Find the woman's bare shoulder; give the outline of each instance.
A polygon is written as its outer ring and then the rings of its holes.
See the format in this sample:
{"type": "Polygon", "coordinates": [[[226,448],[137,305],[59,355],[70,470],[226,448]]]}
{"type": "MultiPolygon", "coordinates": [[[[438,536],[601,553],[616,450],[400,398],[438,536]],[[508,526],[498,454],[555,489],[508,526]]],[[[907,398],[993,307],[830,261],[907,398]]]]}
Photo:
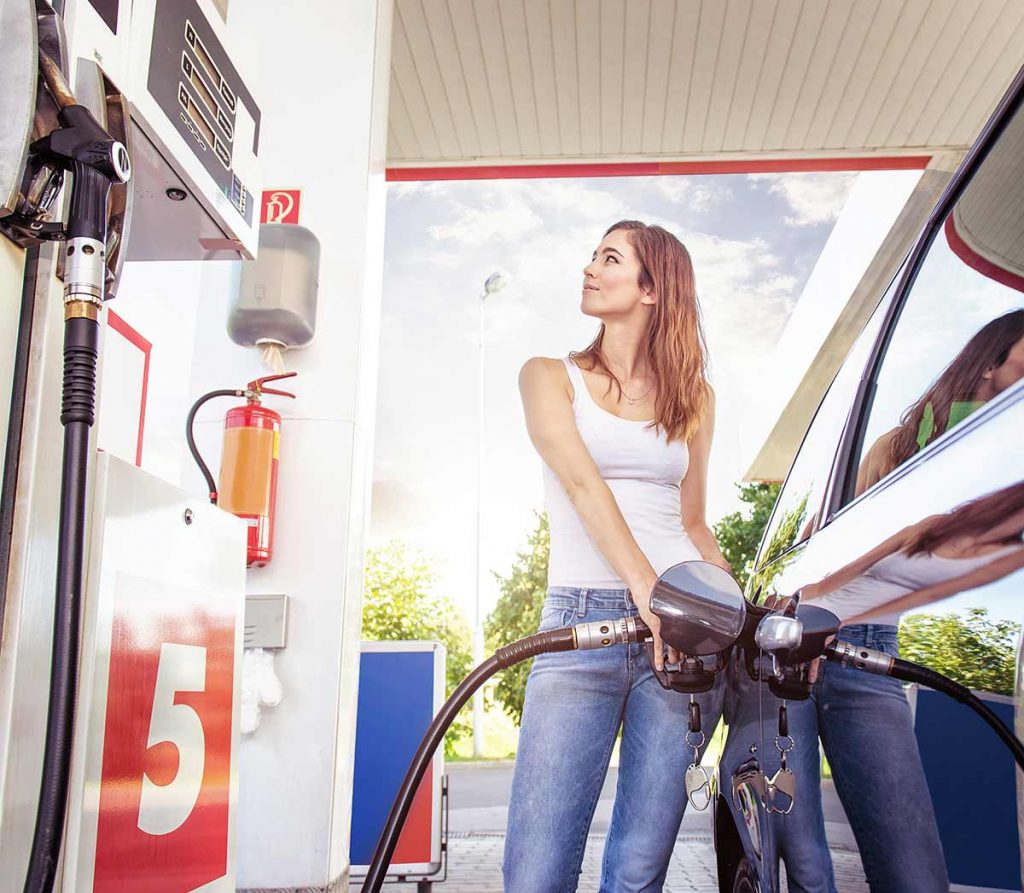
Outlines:
{"type": "Polygon", "coordinates": [[[562,359],[539,356],[534,356],[527,360],[522,367],[520,373],[520,378],[528,377],[532,380],[568,380],[564,361],[562,359]]]}
{"type": "Polygon", "coordinates": [[[521,389],[538,389],[548,390],[557,388],[571,394],[571,385],[565,365],[562,359],[539,356],[535,356],[526,361],[520,370],[519,381],[521,389]]]}

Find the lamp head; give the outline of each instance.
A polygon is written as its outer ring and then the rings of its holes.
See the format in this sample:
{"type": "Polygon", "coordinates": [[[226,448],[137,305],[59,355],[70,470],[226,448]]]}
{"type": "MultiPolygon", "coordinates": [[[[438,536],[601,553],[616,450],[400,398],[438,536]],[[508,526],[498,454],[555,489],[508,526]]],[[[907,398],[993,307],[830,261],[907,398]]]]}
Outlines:
{"type": "Polygon", "coordinates": [[[507,273],[500,271],[495,271],[486,278],[483,293],[481,297],[485,298],[502,290],[509,284],[510,278],[507,273]]]}

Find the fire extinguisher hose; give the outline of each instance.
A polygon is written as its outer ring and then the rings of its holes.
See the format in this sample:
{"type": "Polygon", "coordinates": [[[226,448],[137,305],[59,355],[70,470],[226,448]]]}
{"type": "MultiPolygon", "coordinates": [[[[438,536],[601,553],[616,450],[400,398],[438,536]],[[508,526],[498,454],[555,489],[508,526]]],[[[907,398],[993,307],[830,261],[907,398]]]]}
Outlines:
{"type": "Polygon", "coordinates": [[[198,399],[192,406],[188,414],[186,425],[186,438],[191,453],[206,481],[211,504],[216,505],[218,500],[217,486],[208,467],[200,454],[194,438],[194,420],[199,409],[209,400],[220,397],[244,397],[246,392],[238,389],[220,389],[209,392],[198,399]]]}

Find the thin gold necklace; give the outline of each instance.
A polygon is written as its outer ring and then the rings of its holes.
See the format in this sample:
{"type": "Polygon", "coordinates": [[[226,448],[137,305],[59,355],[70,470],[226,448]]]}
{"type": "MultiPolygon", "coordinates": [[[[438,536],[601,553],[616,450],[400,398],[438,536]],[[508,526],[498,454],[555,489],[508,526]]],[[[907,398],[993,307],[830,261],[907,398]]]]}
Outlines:
{"type": "Polygon", "coordinates": [[[630,406],[632,406],[646,398],[654,389],[654,382],[652,382],[646,391],[641,395],[637,397],[632,397],[625,392],[620,383],[620,392],[630,406]]]}

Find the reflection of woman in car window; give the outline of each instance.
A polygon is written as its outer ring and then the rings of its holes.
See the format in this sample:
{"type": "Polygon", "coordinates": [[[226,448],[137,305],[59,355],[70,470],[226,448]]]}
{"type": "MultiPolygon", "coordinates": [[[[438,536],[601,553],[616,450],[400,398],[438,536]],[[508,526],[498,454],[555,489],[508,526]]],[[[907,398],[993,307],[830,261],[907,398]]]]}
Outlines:
{"type": "Polygon", "coordinates": [[[967,503],[946,514],[932,516],[902,530],[839,571],[801,589],[802,598],[836,613],[845,624],[897,622],[902,613],[999,579],[1024,566],[1024,481],[967,503]]]}
{"type": "Polygon", "coordinates": [[[857,496],[905,462],[934,439],[961,422],[979,407],[1024,377],[1024,308],[1007,313],[988,323],[972,337],[956,358],[950,363],[921,398],[904,412],[899,425],[877,439],[865,455],[857,475],[856,490],[857,496]]]}
{"type": "MultiPolygon", "coordinates": [[[[948,888],[943,855],[914,732],[911,710],[899,682],[835,664],[823,664],[809,700],[789,703],[790,733],[803,744],[794,750],[790,763],[800,780],[802,801],[787,818],[780,849],[789,870],[791,857],[828,870],[828,851],[816,782],[818,778],[817,750],[812,743],[820,735],[839,795],[854,831],[871,890],[928,892],[948,888]]],[[[901,613],[998,580],[1024,567],[1024,483],[1020,482],[909,526],[837,572],[801,589],[802,601],[827,608],[841,617],[840,639],[898,656],[897,627],[901,613]]]]}

